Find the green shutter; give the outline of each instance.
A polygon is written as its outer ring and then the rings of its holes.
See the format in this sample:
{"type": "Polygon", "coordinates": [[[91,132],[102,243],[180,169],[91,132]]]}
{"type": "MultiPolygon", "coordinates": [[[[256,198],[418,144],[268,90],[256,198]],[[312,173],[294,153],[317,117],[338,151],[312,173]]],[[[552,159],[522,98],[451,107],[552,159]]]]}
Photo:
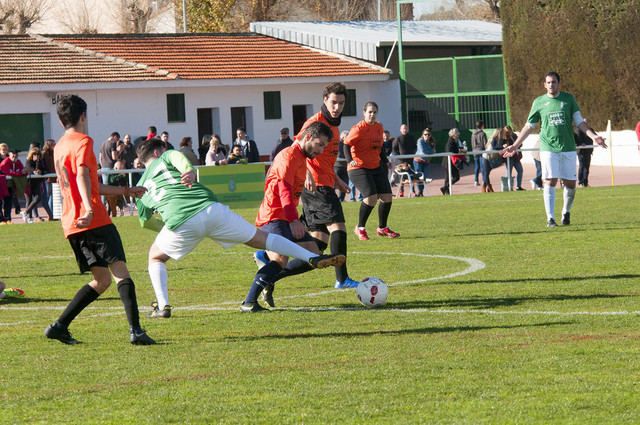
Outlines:
{"type": "Polygon", "coordinates": [[[167,94],[167,116],[168,122],[186,122],[185,105],[185,95],[182,93],[178,94],[167,94]]]}
{"type": "Polygon", "coordinates": [[[280,91],[267,91],[263,93],[264,107],[264,119],[281,119],[282,115],[281,110],[281,98],[280,91]]]}

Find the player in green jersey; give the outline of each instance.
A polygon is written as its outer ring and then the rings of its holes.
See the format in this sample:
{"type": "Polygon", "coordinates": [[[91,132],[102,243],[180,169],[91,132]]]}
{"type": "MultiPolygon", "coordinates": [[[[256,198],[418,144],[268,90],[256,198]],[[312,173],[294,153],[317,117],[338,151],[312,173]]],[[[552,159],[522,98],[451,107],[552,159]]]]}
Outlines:
{"type": "Polygon", "coordinates": [[[548,227],[557,227],[554,215],[555,191],[558,179],[562,180],[564,188],[563,196],[562,225],[570,225],[570,211],[575,197],[576,185],[576,166],[577,156],[572,124],[574,124],[600,146],[606,148],[605,140],[589,127],[582,115],[575,99],[570,93],[559,91],[560,77],[557,72],[552,71],[545,74],[544,85],[547,94],[538,97],[534,101],[527,121],[514,144],[506,148],[502,154],[506,157],[513,156],[531,132],[540,124],[540,159],[542,166],[542,175],[544,186],[544,202],[548,227]]]}
{"type": "MultiPolygon", "coordinates": [[[[214,193],[196,181],[196,173],[190,161],[181,153],[175,150],[168,150],[160,139],[152,139],[142,143],[137,149],[138,158],[145,164],[146,170],[137,184],[145,187],[147,191],[137,202],[141,224],[145,227],[160,231],[149,251],[148,271],[157,298],[151,317],[166,318],[172,316],[168,298],[166,262],[171,258],[178,260],[193,250],[197,244],[205,238],[210,238],[226,248],[242,243],[254,248],[270,250],[307,261],[313,268],[321,268],[343,264],[345,260],[345,255],[319,255],[317,250],[312,252],[278,235],[266,233],[257,229],[226,206],[217,202],[214,193]],[[154,211],[160,215],[161,221],[154,216],[154,211]]],[[[254,280],[264,278],[264,269],[259,269],[254,280]]],[[[313,140],[309,138],[308,143],[320,143],[317,137],[313,140]]],[[[263,309],[258,304],[256,310],[263,309]]]]}

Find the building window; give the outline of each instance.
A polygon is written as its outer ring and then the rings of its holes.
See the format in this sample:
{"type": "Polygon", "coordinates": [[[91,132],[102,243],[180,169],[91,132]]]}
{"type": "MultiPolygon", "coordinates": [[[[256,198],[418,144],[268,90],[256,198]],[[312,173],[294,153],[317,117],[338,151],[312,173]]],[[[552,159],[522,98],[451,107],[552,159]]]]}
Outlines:
{"type": "Polygon", "coordinates": [[[263,93],[264,105],[264,119],[281,119],[282,115],[281,110],[281,97],[279,91],[267,91],[263,93]]]}
{"type": "Polygon", "coordinates": [[[185,97],[183,93],[178,94],[167,94],[167,118],[169,123],[174,122],[185,122],[185,97]]]}
{"type": "Polygon", "coordinates": [[[347,89],[346,101],[345,106],[343,110],[343,116],[357,116],[356,97],[356,89],[347,89]]]}

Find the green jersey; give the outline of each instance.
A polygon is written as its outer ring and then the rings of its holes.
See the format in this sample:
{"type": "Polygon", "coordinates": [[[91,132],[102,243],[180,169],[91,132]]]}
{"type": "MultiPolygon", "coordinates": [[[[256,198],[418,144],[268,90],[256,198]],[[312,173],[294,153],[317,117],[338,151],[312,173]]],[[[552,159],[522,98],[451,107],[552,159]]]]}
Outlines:
{"type": "Polygon", "coordinates": [[[554,98],[550,97],[546,94],[538,97],[534,101],[527,121],[531,124],[540,124],[540,151],[563,152],[577,151],[574,138],[572,125],[574,114],[580,110],[575,99],[571,94],[565,92],[561,92],[554,98]]]}
{"type": "Polygon", "coordinates": [[[181,152],[174,150],[170,150],[165,152],[151,163],[149,165],[137,185],[144,186],[147,190],[142,197],[137,200],[138,213],[141,223],[144,227],[149,227],[147,221],[151,219],[154,212],[159,213],[165,225],[171,230],[175,229],[199,212],[217,200],[213,192],[196,181],[190,188],[180,183],[181,175],[185,172],[193,168],[189,160],[181,152]]]}

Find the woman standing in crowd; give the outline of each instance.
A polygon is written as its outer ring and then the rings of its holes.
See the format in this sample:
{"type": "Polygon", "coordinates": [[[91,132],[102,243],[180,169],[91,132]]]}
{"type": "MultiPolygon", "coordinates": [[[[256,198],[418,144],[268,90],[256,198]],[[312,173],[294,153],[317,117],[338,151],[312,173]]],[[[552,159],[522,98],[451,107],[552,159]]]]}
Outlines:
{"type": "MultiPolygon", "coordinates": [[[[54,139],[46,139],[43,145],[43,148],[41,152],[41,157],[44,164],[44,170],[45,174],[55,174],[55,168],[53,156],[55,141],[54,139]]],[[[57,182],[55,177],[51,177],[43,180],[43,202],[48,205],[49,210],[53,212],[52,184],[57,182]]],[[[51,215],[49,219],[53,219],[51,215]]]]}
{"type": "MultiPolygon", "coordinates": [[[[6,224],[11,222],[10,213],[8,218],[5,215],[5,202],[9,202],[9,213],[10,211],[10,204],[11,200],[6,177],[5,177],[3,172],[0,169],[0,224],[6,224]]],[[[5,143],[0,143],[0,164],[8,156],[9,146],[5,143]]]]}
{"type": "Polygon", "coordinates": [[[180,143],[180,147],[179,151],[188,158],[192,165],[199,165],[199,160],[197,156],[193,150],[192,143],[192,137],[183,137],[180,143]]]}
{"type": "Polygon", "coordinates": [[[53,216],[52,212],[44,198],[42,189],[45,179],[36,176],[46,174],[45,163],[41,156],[40,148],[34,147],[29,150],[26,161],[25,171],[30,175],[29,184],[30,193],[28,199],[28,203],[25,210],[22,214],[23,220],[27,223],[33,223],[33,212],[38,208],[38,204],[41,203],[48,215],[50,220],[52,220],[53,216]]]}
{"type": "Polygon", "coordinates": [[[462,169],[464,161],[464,155],[460,155],[459,140],[460,133],[457,128],[453,128],[448,133],[449,137],[446,146],[446,152],[454,153],[459,155],[452,155],[448,157],[451,163],[451,181],[449,181],[449,176],[448,169],[445,167],[445,174],[444,185],[440,188],[441,194],[446,195],[451,193],[450,187],[457,182],[460,178],[459,170],[462,169]]]}
{"type": "MultiPolygon", "coordinates": [[[[522,187],[523,173],[523,167],[521,163],[522,156],[522,152],[518,152],[509,159],[506,165],[506,172],[507,176],[510,176],[513,169],[515,168],[517,174],[516,181],[516,190],[521,191],[526,190],[522,187]],[[509,164],[510,162],[511,169],[509,169],[509,164]]],[[[501,131],[500,136],[502,147],[503,148],[513,145],[513,144],[517,138],[514,134],[512,128],[509,126],[504,126],[501,131]]]]}
{"type": "Polygon", "coordinates": [[[345,157],[348,162],[348,176],[363,197],[359,212],[358,224],[355,229],[356,236],[361,240],[369,240],[366,228],[366,222],[379,199],[378,212],[378,227],[376,232],[379,237],[398,238],[400,234],[390,229],[387,224],[392,204],[392,191],[387,175],[386,161],[383,161],[381,153],[383,144],[383,136],[384,128],[377,120],[378,106],[375,102],[369,101],[364,106],[363,111],[364,119],[351,128],[348,135],[344,141],[345,149],[345,157]]]}
{"type": "Polygon", "coordinates": [[[499,167],[503,164],[504,160],[500,154],[502,147],[500,139],[500,129],[495,129],[491,137],[485,146],[484,150],[490,150],[496,152],[488,152],[483,154],[483,164],[482,171],[483,179],[482,192],[495,192],[490,181],[490,173],[492,169],[499,167]]]}
{"type": "Polygon", "coordinates": [[[227,165],[227,152],[221,141],[220,137],[217,135],[213,135],[209,142],[209,148],[206,154],[205,159],[205,165],[227,165]]]}

